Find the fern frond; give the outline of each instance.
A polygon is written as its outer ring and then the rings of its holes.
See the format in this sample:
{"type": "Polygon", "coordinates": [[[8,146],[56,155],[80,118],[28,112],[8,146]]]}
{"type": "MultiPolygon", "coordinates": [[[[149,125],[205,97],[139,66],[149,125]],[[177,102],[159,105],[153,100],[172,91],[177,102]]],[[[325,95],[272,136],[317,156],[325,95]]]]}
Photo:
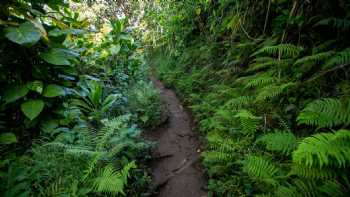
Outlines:
{"type": "Polygon", "coordinates": [[[337,40],[333,39],[335,40],[329,40],[325,42],[323,42],[317,46],[312,49],[312,54],[315,54],[327,51],[328,50],[332,49],[332,45],[333,46],[336,44],[337,40]]]}
{"type": "Polygon", "coordinates": [[[340,168],[344,167],[349,165],[350,159],[350,130],[340,130],[334,133],[319,133],[306,138],[302,140],[297,149],[297,150],[293,152],[293,162],[299,165],[304,165],[310,168],[313,167],[318,167],[320,168],[334,165],[340,168]]]}
{"type": "Polygon", "coordinates": [[[120,116],[116,117],[111,120],[106,121],[105,125],[101,128],[97,134],[96,139],[95,137],[96,147],[99,149],[104,148],[102,147],[106,146],[107,141],[114,135],[118,133],[121,128],[126,127],[126,124],[130,117],[129,115],[123,115],[125,116],[120,116]]]}
{"type": "Polygon", "coordinates": [[[271,58],[271,60],[264,62],[258,62],[250,65],[249,68],[248,70],[247,68],[247,72],[255,71],[269,67],[273,66],[276,67],[283,67],[290,64],[291,62],[291,60],[289,59],[283,59],[279,60],[277,59],[271,58]]]}
{"type": "Polygon", "coordinates": [[[293,184],[297,189],[299,193],[306,197],[314,197],[318,196],[317,187],[316,182],[312,180],[308,180],[296,179],[297,180],[293,180],[293,184]]]}
{"type": "Polygon", "coordinates": [[[241,96],[229,100],[225,103],[224,107],[233,110],[238,110],[242,108],[242,107],[249,106],[254,100],[252,96],[241,96]]]}
{"type": "Polygon", "coordinates": [[[243,109],[244,110],[240,110],[234,117],[239,119],[240,121],[241,128],[244,133],[249,135],[255,133],[258,127],[258,125],[260,121],[261,117],[254,116],[250,111],[243,109]]]}
{"type": "Polygon", "coordinates": [[[322,170],[321,170],[318,168],[312,168],[301,165],[299,165],[293,164],[290,172],[289,175],[296,175],[302,178],[315,179],[320,179],[325,180],[332,179],[336,177],[336,174],[334,170],[329,168],[322,168],[322,170]]]}
{"type": "Polygon", "coordinates": [[[51,147],[52,148],[57,150],[55,151],[63,150],[65,154],[66,153],[75,156],[80,157],[84,156],[93,157],[97,155],[107,154],[104,152],[91,150],[91,148],[90,147],[74,146],[61,143],[57,142],[52,142],[44,145],[45,146],[51,147]]]}
{"type": "Polygon", "coordinates": [[[88,163],[88,167],[85,171],[84,169],[84,173],[83,180],[86,180],[89,176],[95,169],[98,163],[101,158],[101,155],[95,155],[93,158],[92,157],[88,163]]]}
{"type": "Polygon", "coordinates": [[[274,191],[274,196],[277,197],[301,197],[302,195],[298,192],[296,187],[290,185],[289,187],[283,186],[279,186],[275,192],[274,191]]]}
{"type": "Polygon", "coordinates": [[[131,162],[123,167],[123,169],[119,171],[116,171],[114,167],[111,165],[107,165],[102,171],[98,177],[96,177],[93,183],[93,187],[96,192],[99,192],[113,194],[118,194],[120,193],[124,195],[124,187],[127,183],[127,179],[129,175],[129,172],[131,168],[135,168],[136,166],[134,162],[131,162]]]}
{"type": "Polygon", "coordinates": [[[279,44],[281,45],[262,47],[264,48],[262,48],[253,54],[253,56],[260,54],[266,54],[274,56],[278,56],[280,55],[283,57],[297,57],[300,53],[302,51],[302,47],[298,47],[292,44],[279,44]]]}
{"type": "Polygon", "coordinates": [[[335,55],[328,61],[326,63],[323,67],[324,68],[331,68],[335,66],[349,65],[350,63],[350,48],[348,48],[340,52],[335,53],[335,55]]]}
{"type": "Polygon", "coordinates": [[[256,101],[263,101],[265,100],[274,98],[279,96],[287,89],[295,84],[296,83],[290,82],[288,83],[286,83],[278,85],[273,85],[267,86],[261,89],[258,94],[256,98],[256,101]]]}
{"type": "Polygon", "coordinates": [[[253,156],[249,155],[244,161],[243,167],[243,171],[245,172],[251,177],[260,181],[273,185],[277,184],[277,180],[275,179],[279,171],[279,169],[273,164],[271,162],[260,156],[253,156]]]}
{"type": "Polygon", "coordinates": [[[265,86],[273,83],[277,81],[278,80],[274,77],[273,77],[268,74],[266,75],[267,74],[263,74],[261,75],[256,75],[256,77],[252,79],[247,82],[244,88],[248,88],[259,87],[265,86]]]}
{"type": "Polygon", "coordinates": [[[350,103],[342,103],[339,99],[331,98],[325,98],[316,100],[308,104],[302,111],[297,118],[298,124],[305,124],[314,126],[318,126],[320,128],[329,127],[333,127],[339,125],[346,124],[346,125],[350,123],[350,103]]]}
{"type": "Polygon", "coordinates": [[[335,180],[328,180],[330,181],[326,181],[323,185],[318,187],[318,191],[324,195],[329,196],[346,196],[346,195],[343,189],[341,184],[335,180]]]}
{"type": "Polygon", "coordinates": [[[339,29],[349,29],[350,27],[350,20],[348,19],[343,19],[332,17],[324,19],[323,19],[316,23],[315,26],[321,25],[324,26],[330,26],[339,29]]]}
{"type": "Polygon", "coordinates": [[[257,57],[252,61],[255,63],[264,63],[274,61],[277,59],[270,57],[257,57]]]}
{"type": "Polygon", "coordinates": [[[317,63],[325,60],[329,58],[333,55],[334,55],[334,51],[326,51],[328,52],[323,52],[315,54],[308,56],[306,56],[297,60],[294,64],[295,66],[298,65],[303,64],[307,62],[317,63]]]}
{"type": "Polygon", "coordinates": [[[227,136],[224,136],[217,132],[211,132],[207,135],[207,139],[208,143],[210,149],[220,151],[220,152],[231,153],[235,152],[236,148],[235,149],[236,144],[236,141],[227,136]]]}
{"type": "Polygon", "coordinates": [[[267,150],[276,151],[280,152],[286,155],[288,155],[296,148],[297,142],[296,138],[293,133],[289,132],[276,132],[274,133],[269,133],[264,135],[257,140],[257,142],[260,142],[266,145],[267,150]]]}

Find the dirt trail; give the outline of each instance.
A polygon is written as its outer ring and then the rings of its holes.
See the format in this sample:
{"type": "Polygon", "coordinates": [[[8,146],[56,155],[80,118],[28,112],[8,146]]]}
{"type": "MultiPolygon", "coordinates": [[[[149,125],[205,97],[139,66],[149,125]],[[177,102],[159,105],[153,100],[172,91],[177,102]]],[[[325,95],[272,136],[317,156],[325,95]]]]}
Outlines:
{"type": "Polygon", "coordinates": [[[201,168],[199,159],[200,153],[200,144],[199,142],[189,115],[183,107],[173,91],[165,88],[161,82],[155,79],[151,79],[160,92],[162,99],[166,102],[169,112],[169,118],[166,124],[162,126],[162,127],[150,132],[148,137],[152,140],[157,141],[158,145],[153,152],[152,171],[154,186],[159,192],[154,196],[163,197],[207,197],[206,193],[203,188],[205,185],[205,179],[201,168]]]}

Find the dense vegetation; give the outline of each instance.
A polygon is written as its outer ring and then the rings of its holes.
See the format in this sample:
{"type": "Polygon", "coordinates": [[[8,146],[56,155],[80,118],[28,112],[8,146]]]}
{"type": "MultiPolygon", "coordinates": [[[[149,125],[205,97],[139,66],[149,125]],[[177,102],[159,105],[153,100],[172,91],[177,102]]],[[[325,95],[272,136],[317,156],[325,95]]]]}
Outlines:
{"type": "Polygon", "coordinates": [[[208,178],[208,196],[346,196],[350,191],[350,46],[350,2],[346,0],[195,0],[156,0],[136,1],[114,0],[1,0],[0,8],[0,195],[6,196],[151,196],[149,189],[151,181],[146,164],[153,144],[142,137],[142,131],[156,127],[162,118],[162,105],[158,93],[148,79],[149,70],[148,65],[153,65],[155,74],[170,87],[174,87],[193,113],[206,148],[202,154],[202,162],[208,178]]]}
{"type": "Polygon", "coordinates": [[[158,94],[147,78],[147,67],[140,52],[138,43],[134,39],[131,30],[126,30],[127,20],[114,17],[100,18],[95,11],[92,17],[80,16],[88,11],[89,5],[60,0],[43,1],[39,0],[2,0],[0,6],[0,147],[1,156],[0,169],[0,194],[7,197],[30,196],[107,196],[113,195],[140,196],[149,185],[150,177],[145,171],[144,163],[152,144],[141,137],[141,129],[158,124],[161,108],[158,94]]]}
{"type": "Polygon", "coordinates": [[[203,163],[207,171],[209,196],[347,196],[350,191],[349,177],[350,157],[350,91],[349,70],[350,58],[350,20],[350,1],[316,0],[305,1],[267,0],[260,1],[246,0],[203,0],[197,1],[185,0],[183,1],[149,1],[145,6],[143,37],[146,44],[150,62],[155,65],[158,76],[170,86],[174,86],[193,111],[201,133],[206,136],[206,149],[203,155],[203,163]]]}

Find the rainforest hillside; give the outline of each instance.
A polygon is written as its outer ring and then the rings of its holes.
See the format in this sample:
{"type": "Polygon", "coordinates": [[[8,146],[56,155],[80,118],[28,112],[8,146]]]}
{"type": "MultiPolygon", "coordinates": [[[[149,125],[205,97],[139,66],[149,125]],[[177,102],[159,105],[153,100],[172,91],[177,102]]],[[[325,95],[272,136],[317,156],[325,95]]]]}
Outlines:
{"type": "Polygon", "coordinates": [[[201,135],[205,136],[206,149],[202,156],[203,162],[208,178],[208,196],[345,196],[349,193],[350,139],[349,125],[350,121],[350,67],[350,38],[349,1],[317,0],[300,1],[272,0],[255,1],[251,0],[203,0],[197,1],[185,0],[183,1],[163,1],[149,5],[145,16],[146,30],[143,38],[152,46],[148,48],[150,64],[155,66],[160,79],[165,81],[169,87],[174,87],[194,113],[201,135]]]}

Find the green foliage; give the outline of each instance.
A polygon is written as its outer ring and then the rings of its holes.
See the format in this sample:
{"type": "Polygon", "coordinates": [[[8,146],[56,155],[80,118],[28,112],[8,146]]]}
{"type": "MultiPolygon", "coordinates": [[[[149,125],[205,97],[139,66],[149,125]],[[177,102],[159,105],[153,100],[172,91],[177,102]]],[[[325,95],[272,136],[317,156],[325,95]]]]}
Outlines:
{"type": "Polygon", "coordinates": [[[25,96],[29,91],[29,89],[24,85],[20,86],[13,86],[9,88],[4,93],[4,100],[6,103],[7,104],[15,101],[25,96]]]}
{"type": "Polygon", "coordinates": [[[350,64],[350,49],[348,48],[340,52],[337,52],[330,60],[326,62],[325,67],[328,68],[333,68],[335,66],[346,66],[350,64]]]}
{"type": "Polygon", "coordinates": [[[277,81],[277,79],[268,75],[261,75],[259,76],[259,75],[250,80],[246,83],[245,88],[262,87],[266,86],[267,85],[272,84],[277,81]]]}
{"type": "Polygon", "coordinates": [[[272,99],[281,95],[285,90],[294,85],[293,81],[288,83],[286,83],[277,85],[273,85],[267,86],[261,89],[258,94],[256,98],[256,101],[263,101],[267,99],[272,99]]]}
{"type": "Polygon", "coordinates": [[[10,40],[18,44],[23,45],[32,45],[39,41],[41,37],[41,35],[38,28],[31,22],[30,23],[29,21],[22,24],[18,27],[9,27],[5,29],[6,33],[5,36],[10,40]]]}
{"type": "Polygon", "coordinates": [[[55,84],[50,84],[44,89],[43,96],[46,97],[52,98],[54,97],[61,96],[65,95],[65,91],[64,91],[63,87],[60,86],[55,84]]]}
{"type": "Polygon", "coordinates": [[[292,44],[279,44],[281,45],[271,46],[267,46],[262,48],[253,54],[254,55],[263,54],[272,55],[270,56],[291,57],[295,57],[299,56],[299,55],[302,50],[303,49],[292,44]]]}
{"type": "Polygon", "coordinates": [[[317,63],[325,60],[329,58],[334,55],[334,52],[332,51],[326,51],[328,52],[323,52],[315,54],[308,56],[306,56],[297,60],[298,61],[295,61],[294,65],[300,65],[306,63],[317,63]]]}
{"type": "Polygon", "coordinates": [[[321,168],[325,166],[335,166],[341,168],[347,166],[350,160],[350,154],[349,156],[350,146],[349,140],[350,136],[350,132],[347,130],[339,130],[334,133],[319,133],[303,139],[296,150],[293,154],[293,162],[294,162],[300,165],[304,165],[310,167],[317,167],[321,168]]]}
{"type": "Polygon", "coordinates": [[[74,109],[78,109],[83,112],[86,116],[87,119],[90,120],[95,121],[105,117],[107,112],[109,111],[113,104],[117,101],[118,97],[120,98],[121,95],[115,94],[111,94],[107,96],[104,96],[103,91],[103,87],[101,83],[93,80],[89,81],[87,81],[86,84],[81,85],[81,90],[80,92],[76,91],[77,98],[72,99],[71,104],[72,108],[74,109]]]}
{"type": "Polygon", "coordinates": [[[320,128],[328,127],[329,128],[339,125],[346,124],[350,124],[350,106],[347,100],[344,102],[338,99],[332,98],[324,98],[322,99],[316,100],[308,104],[302,111],[297,118],[298,124],[304,124],[316,126],[320,128]]]}
{"type": "Polygon", "coordinates": [[[1,155],[0,170],[0,193],[5,196],[119,196],[141,196],[145,195],[150,179],[144,165],[139,163],[146,161],[152,144],[141,137],[141,131],[135,123],[150,125],[158,121],[162,109],[156,103],[159,94],[149,82],[147,75],[148,67],[145,63],[140,47],[133,30],[129,29],[130,22],[125,19],[117,19],[115,13],[102,18],[98,15],[89,16],[88,12],[97,8],[86,5],[86,1],[57,1],[5,0],[0,3],[0,120],[0,151],[1,155]],[[139,97],[129,97],[129,91],[134,88],[134,84],[142,80],[147,86],[144,91],[142,101],[145,106],[153,104],[147,115],[153,118],[146,120],[127,107],[138,101],[139,97]],[[98,26],[93,21],[101,21],[98,26]]]}
{"type": "Polygon", "coordinates": [[[143,38],[146,52],[149,56],[149,64],[156,66],[156,73],[169,87],[174,87],[184,100],[191,108],[201,133],[206,136],[206,149],[203,153],[203,163],[208,175],[209,196],[343,196],[349,193],[349,175],[346,171],[349,166],[348,156],[349,102],[349,49],[348,28],[349,14],[348,3],[327,0],[319,4],[306,4],[299,1],[215,1],[195,1],[185,0],[180,2],[161,1],[145,7],[143,19],[150,29],[139,31],[139,36],[143,38]],[[325,133],[331,129],[338,130],[334,133],[325,133]]]}
{"type": "Polygon", "coordinates": [[[18,142],[18,141],[15,134],[11,133],[1,133],[0,136],[0,144],[10,144],[18,142]]]}
{"type": "Polygon", "coordinates": [[[136,168],[136,166],[134,162],[130,163],[126,164],[121,171],[115,171],[114,167],[110,165],[106,166],[103,170],[102,168],[101,174],[97,177],[95,179],[93,185],[93,189],[94,187],[97,192],[103,192],[112,194],[116,194],[120,193],[125,195],[123,191],[124,189],[124,185],[127,184],[127,179],[129,175],[129,172],[131,168],[136,168]]]}
{"type": "Polygon", "coordinates": [[[59,48],[53,48],[49,50],[49,51],[41,53],[40,56],[40,57],[48,63],[55,65],[71,65],[70,61],[69,60],[75,58],[73,57],[77,56],[68,50],[59,48]]]}
{"type": "Polygon", "coordinates": [[[249,155],[244,161],[243,171],[247,173],[250,177],[259,181],[265,182],[265,183],[273,185],[277,184],[276,177],[278,175],[279,171],[278,167],[277,167],[269,161],[262,157],[258,156],[253,156],[249,155]]]}
{"type": "Polygon", "coordinates": [[[234,154],[236,150],[236,142],[228,137],[224,138],[220,136],[220,134],[216,132],[211,132],[207,137],[208,142],[210,147],[209,146],[210,151],[208,151],[203,154],[204,156],[204,162],[208,163],[213,162],[228,162],[233,161],[234,157],[234,154]]]}
{"type": "Polygon", "coordinates": [[[290,173],[290,175],[297,175],[297,176],[309,179],[320,179],[327,180],[334,179],[336,176],[336,172],[335,172],[330,168],[322,168],[322,170],[316,167],[311,167],[311,168],[304,165],[293,164],[290,173]]]}
{"type": "Polygon", "coordinates": [[[131,88],[128,93],[128,97],[130,101],[128,107],[133,114],[137,115],[136,119],[139,120],[138,124],[143,127],[155,127],[161,123],[162,119],[165,114],[162,114],[164,109],[163,103],[160,99],[158,91],[154,89],[153,85],[144,81],[140,81],[131,88]]]}
{"type": "Polygon", "coordinates": [[[35,119],[41,112],[44,108],[45,103],[41,100],[29,100],[21,104],[21,109],[25,116],[29,118],[31,120],[35,119]]]}
{"type": "Polygon", "coordinates": [[[253,115],[250,111],[246,110],[242,109],[244,110],[240,110],[234,117],[239,119],[242,131],[243,132],[247,134],[254,134],[256,131],[257,130],[260,118],[253,115]]]}
{"type": "Polygon", "coordinates": [[[319,25],[320,26],[331,26],[340,29],[345,30],[350,28],[350,20],[348,19],[343,19],[332,17],[330,18],[326,18],[319,21],[315,24],[315,26],[319,25]]]}
{"type": "Polygon", "coordinates": [[[277,132],[265,134],[258,139],[257,138],[257,142],[260,142],[266,145],[266,149],[272,151],[276,151],[286,155],[288,155],[293,151],[295,150],[297,144],[297,140],[293,133],[289,132],[277,131],[277,132]]]}

